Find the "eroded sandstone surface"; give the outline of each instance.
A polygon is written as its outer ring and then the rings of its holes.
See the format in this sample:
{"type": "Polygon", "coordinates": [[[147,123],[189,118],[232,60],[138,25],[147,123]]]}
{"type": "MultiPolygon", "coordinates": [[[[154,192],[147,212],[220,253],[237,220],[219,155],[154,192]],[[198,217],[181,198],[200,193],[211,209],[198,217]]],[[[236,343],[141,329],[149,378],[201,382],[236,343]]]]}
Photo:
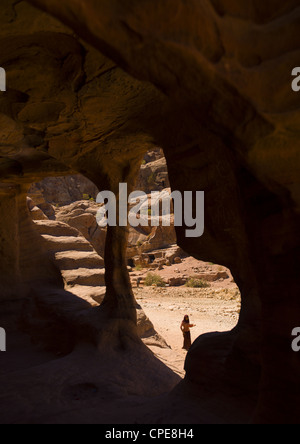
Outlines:
{"type": "MultiPolygon", "coordinates": [[[[185,381],[176,392],[176,396],[188,396],[190,386],[199,394],[204,386],[206,399],[211,395],[210,409],[223,404],[227,408],[226,422],[234,422],[243,410],[242,421],[259,422],[298,422],[300,358],[291,351],[291,332],[299,323],[299,222],[300,200],[299,171],[299,96],[291,90],[291,69],[299,64],[299,9],[297,0],[278,1],[192,0],[145,1],[101,0],[36,0],[24,1],[4,0],[0,12],[0,64],[7,72],[7,91],[0,94],[0,172],[1,326],[10,330],[20,318],[47,342],[51,335],[44,334],[51,322],[72,333],[71,349],[84,340],[100,348],[144,349],[138,339],[136,305],[127,269],[127,230],[117,227],[108,229],[104,256],[107,293],[101,308],[91,309],[88,303],[77,299],[65,291],[61,275],[50,261],[31,219],[26,200],[29,187],[47,177],[81,173],[99,188],[118,192],[119,183],[126,181],[133,190],[144,153],[159,147],[164,149],[172,190],[205,191],[206,203],[205,235],[198,239],[185,238],[185,227],[176,227],[178,245],[193,257],[229,267],[241,291],[242,305],[239,323],[232,332],[200,336],[187,356],[185,381]],[[224,402],[220,404],[215,394],[216,386],[224,402]],[[242,398],[243,409],[236,407],[242,398]]],[[[81,359],[78,351],[63,362],[64,374],[81,359]]],[[[14,413],[16,398],[6,406],[7,418],[15,423],[14,413]]],[[[47,371],[44,388],[56,383],[50,375],[51,364],[47,371]]],[[[12,393],[17,379],[12,377],[6,386],[12,393]]],[[[198,402],[199,416],[205,417],[200,395],[198,402]]],[[[26,381],[36,380],[40,373],[36,370],[26,381]]],[[[54,374],[59,374],[59,362],[54,363],[54,374]]],[[[35,408],[23,420],[30,422],[35,408]]],[[[51,419],[51,408],[44,412],[51,419]]],[[[152,366],[147,354],[147,365],[152,366]]]]}

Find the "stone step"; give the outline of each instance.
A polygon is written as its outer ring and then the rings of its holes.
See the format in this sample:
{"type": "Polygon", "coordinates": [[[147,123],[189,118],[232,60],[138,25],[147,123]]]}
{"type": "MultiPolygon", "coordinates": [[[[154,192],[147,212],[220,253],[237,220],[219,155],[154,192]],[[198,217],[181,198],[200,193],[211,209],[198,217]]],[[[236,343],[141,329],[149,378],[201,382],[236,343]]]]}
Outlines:
{"type": "Polygon", "coordinates": [[[50,235],[42,235],[42,236],[46,243],[48,250],[55,253],[58,252],[62,252],[67,250],[72,251],[78,251],[93,252],[95,251],[91,245],[86,239],[82,237],[64,236],[60,236],[58,237],[50,235]]]}
{"type": "Polygon", "coordinates": [[[55,261],[59,268],[63,270],[70,270],[82,268],[100,269],[104,268],[104,260],[96,252],[69,250],[65,250],[67,251],[62,251],[55,253],[55,261]]]}
{"type": "Polygon", "coordinates": [[[76,270],[61,270],[61,273],[66,284],[68,286],[82,285],[83,286],[105,286],[105,269],[91,269],[81,268],[76,270]]]}
{"type": "Polygon", "coordinates": [[[37,230],[41,235],[60,236],[66,237],[67,236],[77,237],[81,237],[81,235],[78,230],[62,222],[57,221],[45,220],[34,221],[37,230]]]}

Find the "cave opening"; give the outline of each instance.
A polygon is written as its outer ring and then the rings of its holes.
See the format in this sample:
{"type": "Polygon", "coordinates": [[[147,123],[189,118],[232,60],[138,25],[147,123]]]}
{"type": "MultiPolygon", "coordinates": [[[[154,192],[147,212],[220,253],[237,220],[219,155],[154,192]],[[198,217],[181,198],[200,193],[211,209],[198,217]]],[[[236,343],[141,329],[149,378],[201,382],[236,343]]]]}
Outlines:
{"type": "MultiPolygon", "coordinates": [[[[183,377],[186,352],[182,347],[182,335],[180,325],[185,315],[190,316],[190,322],[195,326],[192,331],[192,340],[206,333],[216,331],[230,331],[237,325],[241,306],[241,295],[229,269],[216,264],[200,261],[189,255],[178,246],[173,214],[174,206],[170,204],[171,226],[163,226],[162,219],[166,216],[166,209],[160,201],[159,212],[160,223],[141,227],[129,227],[129,232],[126,259],[130,281],[138,306],[138,331],[143,341],[155,354],[158,358],[183,377]]],[[[104,259],[107,230],[97,225],[96,216],[99,206],[96,202],[98,190],[95,185],[83,176],[49,177],[38,183],[32,184],[28,192],[27,204],[36,228],[45,241],[45,245],[62,276],[66,290],[95,306],[101,305],[106,295],[105,266],[104,259]]],[[[162,149],[155,149],[145,154],[134,189],[142,191],[150,198],[151,193],[171,192],[166,159],[162,149]]],[[[154,215],[147,212],[146,217],[150,218],[154,215]]]]}
{"type": "Polygon", "coordinates": [[[151,254],[148,255],[150,264],[153,264],[155,261],[155,255],[151,254]]]}
{"type": "MultiPolygon", "coordinates": [[[[224,332],[233,330],[238,323],[241,309],[241,294],[229,269],[220,265],[195,259],[179,247],[174,222],[174,206],[171,201],[169,212],[160,200],[159,205],[159,214],[154,214],[147,209],[144,215],[148,220],[148,226],[128,227],[128,242],[126,252],[126,264],[130,282],[137,305],[138,321],[138,332],[143,341],[157,357],[180,376],[184,378],[184,362],[186,357],[180,327],[185,315],[189,315],[191,324],[196,325],[192,329],[192,342],[202,335],[214,331],[224,332]],[[165,226],[162,222],[164,217],[170,217],[171,224],[165,226]],[[153,216],[160,221],[152,226],[153,216]]],[[[28,192],[27,205],[37,230],[44,240],[44,244],[52,259],[62,276],[65,290],[97,307],[103,303],[107,290],[107,284],[105,276],[105,248],[107,237],[107,229],[99,227],[96,217],[99,206],[97,202],[98,189],[93,183],[80,174],[60,177],[49,177],[38,183],[32,184],[28,192]]],[[[171,193],[167,163],[163,149],[156,148],[146,153],[142,162],[134,189],[141,191],[147,195],[150,203],[152,193],[159,195],[171,193]]],[[[143,214],[143,206],[139,214],[143,214]]]]}
{"type": "MultiPolygon", "coordinates": [[[[130,276],[136,300],[145,313],[153,327],[156,337],[152,333],[150,328],[143,333],[143,340],[159,359],[163,361],[179,375],[184,378],[184,363],[186,356],[180,327],[185,315],[189,315],[191,324],[196,325],[191,330],[192,342],[202,335],[212,332],[226,332],[231,331],[238,325],[241,308],[241,293],[229,269],[224,266],[199,260],[183,251],[178,244],[174,220],[174,205],[170,205],[172,226],[163,226],[162,221],[166,210],[160,201],[159,211],[160,223],[153,228],[149,220],[149,226],[130,230],[127,253],[129,264],[131,268],[130,276]]],[[[144,158],[136,185],[136,189],[142,190],[148,194],[148,201],[150,201],[150,193],[158,193],[171,192],[167,162],[163,150],[159,149],[147,153],[144,158]]],[[[149,216],[153,216],[153,211],[149,216]]]]}
{"type": "Polygon", "coordinates": [[[133,268],[135,267],[135,264],[133,259],[128,259],[128,267],[133,268]]]}

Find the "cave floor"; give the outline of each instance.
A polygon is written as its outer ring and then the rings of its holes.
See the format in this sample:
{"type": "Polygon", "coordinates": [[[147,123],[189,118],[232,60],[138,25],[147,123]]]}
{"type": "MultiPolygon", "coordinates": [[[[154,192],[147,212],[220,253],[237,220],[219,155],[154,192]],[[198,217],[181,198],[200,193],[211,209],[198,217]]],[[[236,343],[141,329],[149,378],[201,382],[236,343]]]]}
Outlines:
{"type": "Polygon", "coordinates": [[[8,351],[0,355],[1,364],[0,379],[0,423],[6,424],[188,424],[245,423],[249,415],[248,404],[237,398],[229,400],[227,395],[216,390],[203,390],[195,392],[195,388],[187,383],[182,383],[182,379],[154,356],[145,346],[133,347],[129,350],[118,352],[112,350],[100,351],[90,345],[82,343],[68,356],[61,357],[42,351],[36,346],[32,345],[26,335],[14,332],[8,342],[8,351]],[[232,403],[233,409],[228,409],[228,402],[232,403]]]}

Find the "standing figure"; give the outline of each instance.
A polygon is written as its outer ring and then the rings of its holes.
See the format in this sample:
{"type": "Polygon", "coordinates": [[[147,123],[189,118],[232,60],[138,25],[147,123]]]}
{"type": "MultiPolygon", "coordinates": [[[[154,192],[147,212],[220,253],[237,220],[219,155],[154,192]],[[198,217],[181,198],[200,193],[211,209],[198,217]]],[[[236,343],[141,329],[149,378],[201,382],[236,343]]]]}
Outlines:
{"type": "Polygon", "coordinates": [[[190,320],[188,315],[185,316],[180,328],[183,333],[184,338],[184,342],[183,349],[187,350],[188,351],[192,345],[191,338],[190,328],[192,328],[196,326],[197,325],[190,324],[190,320]]]}

